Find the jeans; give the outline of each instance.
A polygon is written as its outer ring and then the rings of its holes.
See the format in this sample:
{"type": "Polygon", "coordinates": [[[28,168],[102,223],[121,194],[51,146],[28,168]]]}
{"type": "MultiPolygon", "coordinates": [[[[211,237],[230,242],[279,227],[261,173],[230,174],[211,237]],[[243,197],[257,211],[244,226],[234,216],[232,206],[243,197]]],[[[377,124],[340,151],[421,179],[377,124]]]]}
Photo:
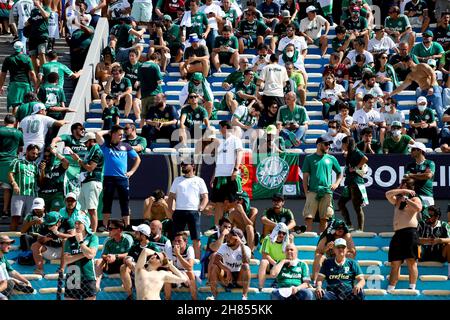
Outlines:
{"type": "Polygon", "coordinates": [[[295,135],[295,139],[299,142],[303,141],[306,131],[306,127],[304,126],[300,126],[297,130],[293,131],[287,129],[283,129],[281,132],[281,135],[285,140],[290,141],[294,144],[294,140],[293,142],[291,138],[293,133],[295,135]]]}
{"type": "Polygon", "coordinates": [[[91,18],[90,27],[91,25],[94,29],[95,28],[101,16],[99,15],[94,14],[90,16],[93,18],[91,18]]]}
{"type": "Polygon", "coordinates": [[[389,93],[393,91],[394,87],[393,82],[389,81],[388,81],[384,83],[382,83],[380,84],[380,88],[385,92],[389,92],[389,93]]]}
{"type": "MultiPolygon", "coordinates": [[[[218,36],[218,30],[214,29],[211,29],[206,39],[206,44],[209,50],[209,52],[212,52],[212,50],[214,47],[215,38],[218,36]]],[[[201,35],[197,35],[200,37],[201,37],[201,35]]]]}
{"type": "Polygon", "coordinates": [[[439,126],[442,127],[443,123],[442,124],[442,119],[445,109],[443,106],[442,99],[442,88],[436,85],[432,86],[433,90],[434,91],[432,95],[428,95],[428,90],[421,90],[419,87],[416,91],[416,95],[417,97],[421,96],[425,96],[427,99],[428,103],[428,107],[435,110],[438,116],[438,118],[439,126]]]}
{"type": "Polygon", "coordinates": [[[274,289],[271,294],[271,300],[314,300],[314,295],[311,289],[301,289],[294,295],[289,296],[291,297],[285,298],[279,294],[278,289],[274,289]]]}
{"type": "Polygon", "coordinates": [[[112,210],[112,206],[114,194],[116,189],[117,189],[121,211],[122,216],[130,216],[129,201],[129,179],[124,177],[114,176],[104,176],[103,187],[103,213],[111,214],[112,210]]]}
{"type": "Polygon", "coordinates": [[[325,294],[321,300],[335,300],[348,301],[352,301],[356,300],[357,301],[361,301],[365,299],[364,291],[362,289],[358,295],[355,295],[351,292],[345,292],[345,290],[343,290],[339,293],[334,291],[325,290],[325,294]]]}

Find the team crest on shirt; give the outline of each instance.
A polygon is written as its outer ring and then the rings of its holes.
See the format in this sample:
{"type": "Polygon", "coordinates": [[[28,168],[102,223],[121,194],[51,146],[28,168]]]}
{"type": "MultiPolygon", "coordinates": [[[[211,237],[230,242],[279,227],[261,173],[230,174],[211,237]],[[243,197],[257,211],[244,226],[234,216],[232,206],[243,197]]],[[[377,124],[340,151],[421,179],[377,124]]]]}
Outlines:
{"type": "Polygon", "coordinates": [[[349,268],[347,265],[344,269],[347,274],[349,272],[349,268]]]}
{"type": "Polygon", "coordinates": [[[122,83],[120,86],[121,89],[125,89],[125,85],[122,83]]]}
{"type": "Polygon", "coordinates": [[[426,115],[425,118],[425,120],[429,120],[430,116],[429,118],[429,115],[426,115]]]}
{"type": "Polygon", "coordinates": [[[330,160],[329,159],[325,159],[325,163],[328,164],[330,164],[330,160]]]}
{"type": "Polygon", "coordinates": [[[121,146],[120,149],[122,151],[126,151],[126,147],[125,146],[121,146]]]}
{"type": "Polygon", "coordinates": [[[263,187],[270,189],[275,189],[280,187],[285,181],[288,175],[289,171],[289,166],[287,162],[283,159],[278,156],[272,156],[265,159],[258,164],[256,173],[258,181],[263,187]]]}
{"type": "Polygon", "coordinates": [[[195,116],[196,119],[199,119],[200,117],[199,113],[198,115],[197,113],[195,116]]]}

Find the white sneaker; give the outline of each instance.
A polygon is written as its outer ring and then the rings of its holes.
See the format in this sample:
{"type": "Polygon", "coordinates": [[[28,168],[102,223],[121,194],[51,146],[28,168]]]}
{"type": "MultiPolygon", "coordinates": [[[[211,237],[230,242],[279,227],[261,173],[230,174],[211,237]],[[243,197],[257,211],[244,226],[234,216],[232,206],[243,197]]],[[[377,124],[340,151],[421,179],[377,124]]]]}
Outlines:
{"type": "Polygon", "coordinates": [[[248,297],[243,295],[242,298],[242,300],[246,301],[247,299],[248,301],[248,297]]]}
{"type": "Polygon", "coordinates": [[[136,119],[135,118],[135,123],[138,124],[142,121],[141,120],[140,118],[136,119]]]}
{"type": "Polygon", "coordinates": [[[215,300],[215,297],[214,296],[210,296],[205,299],[207,300],[215,300]]]}

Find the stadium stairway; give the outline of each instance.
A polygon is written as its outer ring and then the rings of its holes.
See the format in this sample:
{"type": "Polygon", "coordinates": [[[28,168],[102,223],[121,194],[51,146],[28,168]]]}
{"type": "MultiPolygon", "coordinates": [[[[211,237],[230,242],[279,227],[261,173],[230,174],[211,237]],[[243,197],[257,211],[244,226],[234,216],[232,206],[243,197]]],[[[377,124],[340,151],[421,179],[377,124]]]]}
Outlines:
{"type": "MultiPolygon", "coordinates": [[[[357,259],[365,275],[366,281],[365,291],[367,300],[450,300],[450,280],[447,280],[447,264],[431,262],[419,263],[419,279],[417,283],[417,290],[408,290],[408,272],[406,266],[402,266],[400,280],[395,291],[391,293],[386,293],[390,269],[387,260],[389,242],[393,234],[392,232],[378,233],[365,232],[352,234],[357,250],[357,259]]],[[[11,300],[55,300],[56,296],[58,259],[44,264],[45,277],[33,274],[34,266],[27,266],[19,265],[15,259],[19,252],[17,247],[20,233],[2,233],[7,234],[17,241],[7,257],[15,269],[29,278],[36,291],[32,294],[26,294],[16,293],[11,296],[11,300]]],[[[103,278],[100,291],[96,298],[100,300],[122,300],[127,297],[121,285],[119,275],[110,275],[103,278]]],[[[252,277],[249,293],[248,300],[269,300],[273,279],[268,277],[265,283],[265,288],[259,293],[258,288],[257,271],[261,254],[256,251],[254,257],[251,261],[251,269],[252,277]]],[[[315,247],[319,238],[316,233],[306,233],[295,237],[294,241],[299,251],[299,258],[307,263],[311,273],[315,247]]],[[[241,289],[225,290],[220,288],[219,300],[241,300],[241,289]]],[[[203,300],[211,294],[205,280],[197,282],[199,300],[203,300]]],[[[177,300],[189,300],[190,296],[187,287],[173,290],[172,299],[177,300]]],[[[97,254],[97,258],[101,257],[102,246],[107,238],[107,233],[98,233],[101,245],[97,254]]],[[[194,267],[196,274],[200,274],[201,266],[197,261],[194,267]]],[[[203,234],[201,238],[202,246],[206,245],[207,237],[203,234]]]]}
{"type": "MultiPolygon", "coordinates": [[[[58,61],[66,65],[70,68],[70,57],[69,48],[64,38],[56,40],[54,48],[57,52],[59,56],[58,61]]],[[[12,42],[12,36],[0,35],[0,67],[3,62],[5,58],[13,53],[12,42]]],[[[72,80],[66,77],[65,80],[64,91],[67,99],[66,106],[69,106],[72,96],[74,89],[72,84],[72,80]]],[[[0,124],[3,124],[3,120],[7,112],[6,105],[7,89],[4,93],[0,98],[0,124]]],[[[5,86],[7,86],[9,82],[9,73],[5,82],[5,86]]]]}

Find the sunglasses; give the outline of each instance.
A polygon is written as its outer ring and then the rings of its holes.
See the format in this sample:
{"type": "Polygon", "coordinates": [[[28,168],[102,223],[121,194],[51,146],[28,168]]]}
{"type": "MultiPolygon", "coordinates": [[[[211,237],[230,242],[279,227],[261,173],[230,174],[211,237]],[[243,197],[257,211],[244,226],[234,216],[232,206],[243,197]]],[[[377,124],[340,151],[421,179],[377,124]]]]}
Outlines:
{"type": "Polygon", "coordinates": [[[161,260],[160,256],[156,253],[155,252],[152,256],[151,254],[151,257],[155,256],[156,258],[157,259],[161,261],[161,260]]]}
{"type": "Polygon", "coordinates": [[[279,235],[284,235],[282,236],[286,235],[286,232],[279,231],[278,234],[279,235]]]}
{"type": "Polygon", "coordinates": [[[336,126],[328,126],[328,128],[335,129],[338,127],[336,126]]]}
{"type": "Polygon", "coordinates": [[[198,96],[194,95],[192,95],[188,97],[191,99],[192,98],[198,98],[198,96]]]}
{"type": "Polygon", "coordinates": [[[332,143],[330,142],[323,142],[322,144],[329,147],[332,143]]]}

